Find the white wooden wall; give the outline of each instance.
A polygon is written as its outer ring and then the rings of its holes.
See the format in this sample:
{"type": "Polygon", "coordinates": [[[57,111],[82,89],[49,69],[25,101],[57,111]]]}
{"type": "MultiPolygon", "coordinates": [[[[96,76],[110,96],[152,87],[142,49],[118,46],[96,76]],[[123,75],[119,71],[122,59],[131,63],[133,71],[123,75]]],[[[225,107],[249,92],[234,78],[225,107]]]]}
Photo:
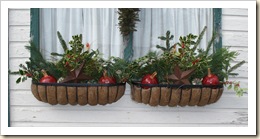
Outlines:
{"type": "Polygon", "coordinates": [[[247,62],[244,64],[238,69],[235,72],[239,73],[239,76],[235,78],[230,77],[230,81],[231,80],[241,81],[241,86],[247,88],[248,84],[248,78],[247,80],[248,74],[248,24],[248,14],[247,9],[223,9],[222,14],[223,14],[222,19],[222,24],[223,46],[230,46],[231,50],[235,50],[239,52],[240,54],[237,58],[232,64],[236,64],[240,61],[244,60],[247,62]]]}
{"type": "MultiPolygon", "coordinates": [[[[243,97],[237,97],[233,91],[225,91],[221,98],[217,103],[202,107],[151,107],[146,105],[133,102],[130,97],[129,89],[126,90],[126,94],[117,102],[106,106],[82,106],[58,105],[52,106],[48,104],[37,101],[30,92],[30,80],[23,83],[17,84],[15,82],[18,76],[10,76],[10,88],[11,126],[27,127],[34,126],[63,126],[67,127],[74,126],[196,126],[247,126],[248,122],[248,98],[246,93],[243,97]]],[[[24,49],[24,45],[28,43],[30,31],[30,9],[9,9],[9,67],[12,71],[17,70],[20,63],[24,63],[28,59],[30,55],[27,50],[24,49]]],[[[223,42],[224,46],[231,46],[231,50],[237,50],[240,54],[236,61],[232,62],[235,64],[240,60],[247,60],[248,54],[248,34],[247,30],[248,24],[247,20],[248,16],[247,9],[223,9],[223,42]]],[[[247,75],[248,73],[247,64],[246,64],[236,71],[240,73],[239,77],[232,79],[241,81],[243,87],[247,87],[247,75]]]]}

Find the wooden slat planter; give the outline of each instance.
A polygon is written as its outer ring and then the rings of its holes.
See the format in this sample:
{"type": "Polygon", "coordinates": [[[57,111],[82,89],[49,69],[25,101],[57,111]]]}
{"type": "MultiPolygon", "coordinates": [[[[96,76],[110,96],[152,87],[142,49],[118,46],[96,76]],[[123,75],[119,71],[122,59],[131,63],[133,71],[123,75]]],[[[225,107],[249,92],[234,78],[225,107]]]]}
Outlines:
{"type": "Polygon", "coordinates": [[[86,105],[88,104],[93,106],[98,104],[103,105],[110,104],[117,101],[124,95],[125,89],[125,83],[109,84],[89,84],[61,83],[32,83],[31,88],[32,93],[37,100],[48,103],[52,105],[60,104],[63,105],[69,104],[72,105],[86,105]]]}
{"type": "Polygon", "coordinates": [[[174,107],[178,105],[181,106],[205,106],[205,105],[217,102],[220,98],[223,92],[223,85],[210,86],[196,85],[171,85],[167,84],[149,85],[142,84],[139,82],[132,82],[131,87],[131,94],[132,100],[133,100],[139,103],[149,104],[151,106],[167,106],[174,107]],[[143,89],[142,86],[149,86],[149,88],[147,89],[143,89]]]}

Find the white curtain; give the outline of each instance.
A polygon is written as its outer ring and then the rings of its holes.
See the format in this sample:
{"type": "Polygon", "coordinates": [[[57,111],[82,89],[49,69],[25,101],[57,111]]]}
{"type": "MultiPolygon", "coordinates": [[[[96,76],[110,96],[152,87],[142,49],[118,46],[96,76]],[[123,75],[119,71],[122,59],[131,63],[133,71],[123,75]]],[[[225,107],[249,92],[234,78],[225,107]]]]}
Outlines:
{"type": "Polygon", "coordinates": [[[82,9],[41,9],[41,13],[40,32],[40,47],[42,52],[46,59],[50,59],[50,53],[53,52],[63,53],[63,50],[57,36],[57,31],[59,31],[62,35],[64,39],[67,43],[72,39],[72,35],[81,34],[83,25],[82,9]]]}
{"type": "Polygon", "coordinates": [[[122,46],[123,44],[121,35],[117,25],[118,24],[118,20],[117,9],[108,8],[106,9],[98,9],[95,8],[91,9],[83,9],[83,18],[84,16],[82,32],[83,36],[84,37],[83,42],[89,42],[91,45],[91,49],[95,49],[94,50],[98,49],[104,56],[104,58],[108,58],[109,56],[113,56],[122,57],[123,55],[123,50],[124,48],[122,46]]]}
{"type": "MultiPolygon", "coordinates": [[[[56,34],[59,30],[67,44],[71,40],[73,35],[82,34],[83,36],[83,43],[91,43],[91,49],[98,50],[102,53],[104,58],[111,56],[123,57],[123,51],[124,49],[122,37],[119,30],[118,23],[118,17],[117,8],[97,8],[81,9],[79,8],[51,9],[46,8],[41,10],[40,46],[43,53],[46,59],[51,59],[49,54],[52,52],[64,53],[56,34]]],[[[178,42],[180,36],[187,35],[191,33],[198,35],[202,30],[204,26],[207,26],[208,28],[200,47],[204,49],[212,34],[213,26],[213,9],[202,9],[194,8],[196,9],[168,8],[145,8],[140,10],[139,17],[141,21],[137,23],[137,30],[134,34],[133,42],[134,54],[134,59],[144,55],[149,51],[154,51],[157,44],[165,46],[165,42],[158,39],[158,36],[165,36],[166,31],[169,30],[174,36],[172,43],[178,42]]]]}
{"type": "Polygon", "coordinates": [[[138,22],[137,27],[137,32],[134,33],[134,59],[144,55],[149,51],[157,51],[156,44],[160,45],[165,46],[165,42],[158,39],[159,36],[165,36],[168,30],[174,35],[174,39],[170,42],[173,44],[179,42],[179,37],[188,35],[190,33],[197,35],[203,30],[204,26],[207,26],[207,31],[204,35],[203,39],[201,42],[200,48],[206,48],[208,42],[212,35],[213,25],[213,9],[185,9],[179,8],[175,9],[159,8],[154,8],[152,9],[141,9],[139,16],[140,16],[141,22],[138,22]]]}

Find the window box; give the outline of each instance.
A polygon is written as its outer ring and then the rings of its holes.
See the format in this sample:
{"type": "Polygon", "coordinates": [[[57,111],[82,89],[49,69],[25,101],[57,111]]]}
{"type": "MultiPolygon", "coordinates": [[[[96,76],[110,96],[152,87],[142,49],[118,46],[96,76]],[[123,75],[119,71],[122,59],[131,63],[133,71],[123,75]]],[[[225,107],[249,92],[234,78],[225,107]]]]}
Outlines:
{"type": "Polygon", "coordinates": [[[148,104],[151,106],[167,106],[173,107],[178,105],[181,106],[203,106],[217,102],[220,98],[223,92],[223,85],[212,85],[208,86],[202,85],[183,85],[163,84],[153,85],[149,84],[145,85],[140,83],[141,82],[132,82],[131,89],[131,94],[132,100],[133,100],[139,103],[148,104]],[[147,86],[150,88],[146,89],[143,89],[142,86],[147,86]]]}
{"type": "Polygon", "coordinates": [[[103,105],[110,104],[116,102],[124,95],[125,89],[125,83],[109,84],[91,84],[71,83],[32,83],[31,87],[32,93],[37,100],[48,103],[52,105],[60,104],[63,105],[69,104],[72,105],[86,105],[88,104],[93,106],[98,104],[103,105]]]}

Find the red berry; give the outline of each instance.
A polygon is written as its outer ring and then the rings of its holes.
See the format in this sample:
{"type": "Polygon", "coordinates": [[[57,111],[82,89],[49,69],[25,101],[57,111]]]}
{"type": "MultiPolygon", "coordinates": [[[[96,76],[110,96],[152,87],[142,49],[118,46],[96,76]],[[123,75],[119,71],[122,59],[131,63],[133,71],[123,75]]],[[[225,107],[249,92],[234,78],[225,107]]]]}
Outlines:
{"type": "Polygon", "coordinates": [[[87,42],[86,46],[87,52],[90,48],[90,44],[88,43],[87,42]]]}
{"type": "Polygon", "coordinates": [[[193,65],[197,64],[200,60],[200,58],[198,58],[192,62],[192,66],[193,65]]]}
{"type": "Polygon", "coordinates": [[[27,78],[28,77],[32,77],[32,74],[30,73],[26,73],[27,78]]]}
{"type": "Polygon", "coordinates": [[[183,42],[181,46],[183,47],[181,48],[185,48],[185,44],[183,42]]]}

